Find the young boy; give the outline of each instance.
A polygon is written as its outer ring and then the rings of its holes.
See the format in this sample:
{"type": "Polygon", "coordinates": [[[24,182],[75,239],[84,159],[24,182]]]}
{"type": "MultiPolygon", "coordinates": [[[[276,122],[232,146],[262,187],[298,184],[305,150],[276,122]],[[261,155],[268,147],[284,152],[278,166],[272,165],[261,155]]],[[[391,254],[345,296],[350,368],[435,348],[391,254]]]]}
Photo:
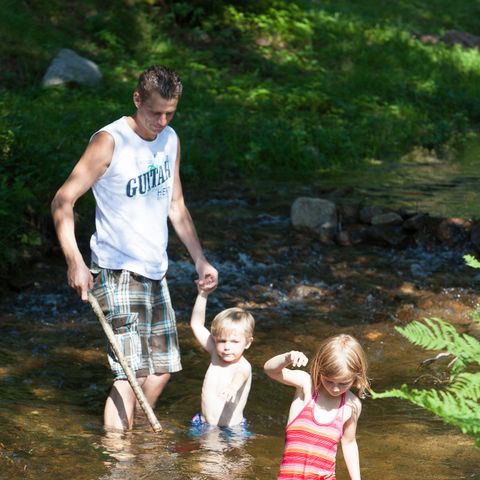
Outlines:
{"type": "Polygon", "coordinates": [[[197,298],[192,312],[191,327],[196,338],[204,349],[210,353],[211,361],[203,382],[201,404],[201,414],[196,415],[192,420],[195,425],[206,423],[213,426],[233,426],[240,425],[244,422],[243,411],[246,404],[250,389],[252,376],[250,363],[243,356],[244,350],[248,349],[252,343],[255,320],[250,313],[240,308],[230,308],[221,312],[213,319],[210,332],[205,326],[205,318],[208,293],[204,288],[199,286],[197,298]]]}

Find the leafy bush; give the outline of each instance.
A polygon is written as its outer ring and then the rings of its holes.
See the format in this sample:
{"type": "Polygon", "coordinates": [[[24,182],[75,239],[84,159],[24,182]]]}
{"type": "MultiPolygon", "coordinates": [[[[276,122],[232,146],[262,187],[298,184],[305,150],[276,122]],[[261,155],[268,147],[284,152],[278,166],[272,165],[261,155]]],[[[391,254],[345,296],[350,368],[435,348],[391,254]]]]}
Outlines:
{"type": "MultiPolygon", "coordinates": [[[[460,428],[463,433],[473,435],[480,447],[480,341],[468,334],[459,334],[452,325],[438,318],[426,318],[423,322],[415,321],[404,327],[396,327],[396,330],[404,336],[412,343],[426,349],[444,351],[454,358],[449,365],[449,375],[444,389],[410,389],[406,384],[399,389],[393,389],[380,393],[374,393],[372,398],[401,398],[428,410],[442,418],[445,422],[460,428]]],[[[474,268],[480,268],[480,262],[471,256],[466,255],[465,259],[468,265],[474,268]]],[[[480,312],[478,308],[472,313],[473,321],[479,322],[480,312]]]]}
{"type": "Polygon", "coordinates": [[[177,69],[185,85],[184,96],[173,124],[182,139],[182,176],[192,183],[242,177],[311,179],[328,169],[344,170],[347,176],[352,168],[367,165],[373,160],[394,161],[416,146],[440,149],[445,145],[458,146],[480,122],[480,53],[475,49],[449,48],[444,44],[424,45],[412,34],[422,32],[439,34],[449,28],[472,30],[478,12],[475,2],[438,0],[425,3],[383,2],[381,9],[373,2],[353,2],[348,0],[298,1],[275,0],[183,1],[129,0],[68,2],[53,0],[48,2],[0,0],[1,124],[9,169],[3,168],[0,201],[0,224],[4,243],[0,255],[2,268],[11,263],[5,259],[6,251],[14,252],[19,242],[41,242],[50,199],[79,156],[91,134],[101,126],[133,110],[131,95],[138,73],[151,64],[163,63],[177,69]],[[104,74],[103,86],[96,90],[73,85],[47,90],[40,88],[41,77],[60,48],[71,48],[97,63],[104,74]]]}

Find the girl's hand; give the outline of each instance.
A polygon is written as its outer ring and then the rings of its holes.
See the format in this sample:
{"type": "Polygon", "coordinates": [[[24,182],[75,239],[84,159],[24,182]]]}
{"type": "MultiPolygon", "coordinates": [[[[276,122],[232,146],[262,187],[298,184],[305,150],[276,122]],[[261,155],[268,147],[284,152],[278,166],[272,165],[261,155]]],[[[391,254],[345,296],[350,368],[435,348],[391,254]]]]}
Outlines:
{"type": "Polygon", "coordinates": [[[308,362],[308,358],[306,356],[303,352],[297,351],[290,351],[289,353],[288,351],[286,358],[287,362],[293,366],[293,367],[298,368],[306,366],[308,362]]]}

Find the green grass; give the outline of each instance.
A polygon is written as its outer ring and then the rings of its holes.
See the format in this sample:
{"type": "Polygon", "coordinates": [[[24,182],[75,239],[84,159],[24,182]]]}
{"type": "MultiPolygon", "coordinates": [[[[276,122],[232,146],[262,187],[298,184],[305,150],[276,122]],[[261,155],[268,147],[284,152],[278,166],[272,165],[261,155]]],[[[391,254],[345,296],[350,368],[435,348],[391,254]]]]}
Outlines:
{"type": "Polygon", "coordinates": [[[154,63],[165,63],[176,69],[183,79],[185,92],[173,125],[182,139],[183,176],[191,182],[242,176],[262,178],[310,177],[331,168],[348,170],[374,160],[394,161],[417,145],[443,152],[459,146],[480,123],[480,53],[476,50],[423,44],[412,35],[422,33],[440,35],[451,28],[480,34],[476,20],[480,11],[480,2],[439,0],[428,2],[282,1],[278,0],[214,2],[199,0],[189,2],[145,0],[21,1],[0,0],[0,47],[2,95],[0,105],[2,193],[0,197],[0,227],[5,234],[0,254],[11,263],[17,261],[23,250],[17,246],[41,243],[50,199],[84,149],[90,135],[101,126],[134,109],[130,97],[139,71],[154,63]],[[39,84],[51,59],[65,46],[97,62],[104,75],[103,85],[97,89],[74,86],[45,90],[39,84]]]}

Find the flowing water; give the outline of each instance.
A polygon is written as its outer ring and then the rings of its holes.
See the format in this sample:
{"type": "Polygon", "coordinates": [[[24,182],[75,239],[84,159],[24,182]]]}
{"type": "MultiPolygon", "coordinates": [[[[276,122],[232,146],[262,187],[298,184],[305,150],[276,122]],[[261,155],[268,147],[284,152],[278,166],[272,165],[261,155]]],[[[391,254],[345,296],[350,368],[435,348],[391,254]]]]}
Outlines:
{"type": "MultiPolygon", "coordinates": [[[[408,343],[393,327],[425,316],[438,316],[453,323],[461,331],[473,331],[469,311],[476,306],[480,275],[463,264],[461,251],[447,250],[426,251],[419,248],[397,250],[366,245],[354,247],[326,246],[290,228],[288,209],[297,195],[318,195],[323,188],[355,184],[357,194],[379,204],[401,206],[440,215],[474,217],[479,199],[476,186],[479,177],[469,160],[452,165],[428,161],[403,165],[400,171],[381,170],[382,185],[377,172],[354,175],[356,179],[330,176],[306,186],[298,183],[256,186],[231,183],[206,192],[189,192],[188,202],[208,256],[221,273],[221,285],[209,299],[208,314],[210,319],[221,309],[236,305],[250,309],[257,320],[254,345],[245,353],[254,369],[254,380],[246,412],[252,436],[228,435],[218,429],[197,437],[189,431],[189,418],[199,410],[201,385],[209,360],[193,339],[187,321],[195,296],[194,271],[183,248],[174,237],[171,242],[170,290],[176,307],[184,370],[173,377],[155,409],[165,431],[154,435],[141,414],[133,431],[123,436],[103,433],[101,414],[111,380],[104,351],[105,341],[94,314],[66,287],[63,260],[57,255],[35,264],[30,273],[33,283],[3,301],[1,310],[0,383],[0,478],[40,480],[62,478],[102,480],[275,479],[283,447],[284,426],[293,391],[268,379],[261,370],[264,362],[273,355],[296,348],[311,356],[320,338],[345,331],[359,338],[367,350],[373,387],[377,392],[406,383],[430,387],[441,375],[444,364],[425,369],[418,367],[430,354],[408,343]]],[[[358,431],[363,479],[402,480],[480,479],[480,451],[468,437],[426,412],[401,400],[364,400],[358,431]]],[[[337,466],[339,480],[349,478],[339,452],[337,466]]]]}

